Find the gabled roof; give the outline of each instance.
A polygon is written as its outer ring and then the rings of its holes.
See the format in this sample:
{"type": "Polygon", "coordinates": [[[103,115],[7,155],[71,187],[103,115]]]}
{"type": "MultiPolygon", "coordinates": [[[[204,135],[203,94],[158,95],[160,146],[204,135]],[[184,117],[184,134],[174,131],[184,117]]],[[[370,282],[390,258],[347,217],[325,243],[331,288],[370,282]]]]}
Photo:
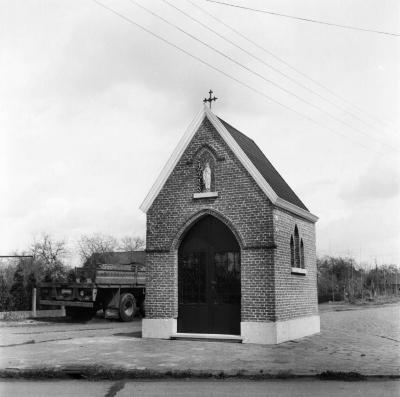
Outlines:
{"type": "Polygon", "coordinates": [[[205,117],[209,120],[221,137],[253,178],[272,203],[276,205],[313,222],[317,221],[318,217],[310,213],[307,208],[275,169],[255,143],[249,138],[212,113],[208,107],[204,106],[189,126],[179,143],[140,207],[142,211],[147,212],[186,149],[205,117]]]}
{"type": "Polygon", "coordinates": [[[307,211],[309,210],[307,208],[282,177],[265,156],[255,142],[220,118],[218,118],[232,136],[248,157],[264,178],[269,184],[279,197],[307,211]]]}

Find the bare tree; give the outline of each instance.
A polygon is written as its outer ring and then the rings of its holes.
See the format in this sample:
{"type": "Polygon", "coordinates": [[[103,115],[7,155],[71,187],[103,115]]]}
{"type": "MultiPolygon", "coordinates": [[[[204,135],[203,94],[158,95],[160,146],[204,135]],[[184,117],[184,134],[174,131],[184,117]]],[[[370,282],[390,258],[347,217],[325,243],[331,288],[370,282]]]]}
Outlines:
{"type": "Polygon", "coordinates": [[[143,250],[145,247],[145,241],[143,238],[139,237],[126,236],[120,239],[120,243],[118,248],[122,251],[130,251],[143,250]]]}
{"type": "Polygon", "coordinates": [[[113,252],[117,249],[118,245],[117,239],[109,235],[105,235],[98,233],[91,235],[82,235],[78,241],[78,252],[81,259],[82,263],[84,263],[91,259],[94,254],[104,255],[108,253],[113,252]]]}
{"type": "Polygon", "coordinates": [[[35,239],[30,249],[30,251],[33,256],[32,267],[29,272],[34,272],[36,276],[40,279],[44,276],[46,281],[60,281],[66,276],[67,267],[64,265],[64,261],[68,253],[66,246],[66,242],[63,240],[56,240],[48,234],[44,233],[39,239],[35,239]]]}
{"type": "Polygon", "coordinates": [[[43,234],[39,240],[35,240],[31,247],[31,251],[34,258],[34,260],[39,260],[43,262],[46,266],[52,266],[63,261],[65,258],[68,252],[66,248],[66,242],[63,240],[56,240],[52,238],[49,234],[43,234]]]}

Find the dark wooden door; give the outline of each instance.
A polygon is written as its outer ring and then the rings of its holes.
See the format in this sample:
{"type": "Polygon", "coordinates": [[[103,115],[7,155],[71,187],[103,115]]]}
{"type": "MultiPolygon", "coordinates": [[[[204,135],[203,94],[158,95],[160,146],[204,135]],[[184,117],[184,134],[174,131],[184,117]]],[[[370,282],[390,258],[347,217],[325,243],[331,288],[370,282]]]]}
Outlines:
{"type": "Polygon", "coordinates": [[[196,223],[189,231],[181,243],[178,255],[178,332],[195,333],[240,334],[240,305],[241,293],[240,270],[240,248],[234,235],[225,224],[211,216],[206,216],[196,223]]]}

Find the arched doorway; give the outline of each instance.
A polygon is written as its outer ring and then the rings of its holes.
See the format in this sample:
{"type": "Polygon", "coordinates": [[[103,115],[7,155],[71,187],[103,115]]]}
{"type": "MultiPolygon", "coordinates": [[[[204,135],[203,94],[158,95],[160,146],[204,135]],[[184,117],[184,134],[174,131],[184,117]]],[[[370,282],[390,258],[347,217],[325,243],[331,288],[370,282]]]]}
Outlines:
{"type": "Polygon", "coordinates": [[[227,334],[240,335],[240,306],[241,294],[240,247],[234,235],[226,225],[215,217],[208,215],[199,220],[187,233],[180,245],[178,253],[178,319],[177,324],[178,332],[193,333],[227,334]]]}

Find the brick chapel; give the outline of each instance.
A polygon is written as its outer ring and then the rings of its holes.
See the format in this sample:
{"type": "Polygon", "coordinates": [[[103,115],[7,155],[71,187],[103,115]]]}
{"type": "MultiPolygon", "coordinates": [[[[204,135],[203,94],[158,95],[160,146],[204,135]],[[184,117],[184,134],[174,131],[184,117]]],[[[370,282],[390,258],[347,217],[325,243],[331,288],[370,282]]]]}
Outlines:
{"type": "Polygon", "coordinates": [[[143,320],[142,335],[149,338],[211,338],[236,340],[245,343],[275,344],[317,333],[320,329],[317,301],[317,285],[315,224],[318,218],[311,213],[268,160],[254,141],[215,115],[208,107],[204,106],[188,128],[140,208],[147,214],[146,260],[147,273],[146,286],[146,316],[143,320]]]}

